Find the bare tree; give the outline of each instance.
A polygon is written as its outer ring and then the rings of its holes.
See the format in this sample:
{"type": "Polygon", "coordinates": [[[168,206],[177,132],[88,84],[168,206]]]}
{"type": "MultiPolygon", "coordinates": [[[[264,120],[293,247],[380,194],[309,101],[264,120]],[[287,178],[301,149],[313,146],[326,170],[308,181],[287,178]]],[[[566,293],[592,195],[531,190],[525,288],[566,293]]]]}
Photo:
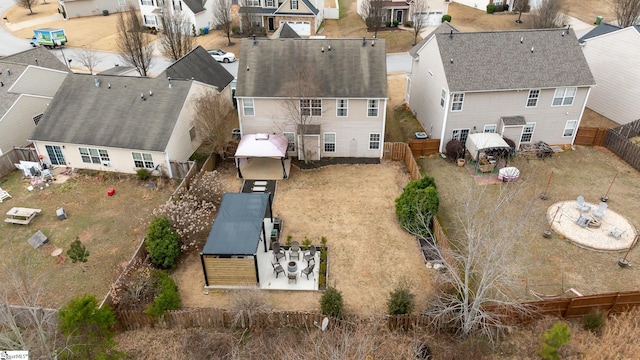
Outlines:
{"type": "Polygon", "coordinates": [[[135,67],[138,72],[141,76],[147,76],[153,59],[153,48],[149,39],[146,34],[142,32],[142,28],[140,20],[134,7],[130,3],[127,10],[118,13],[118,21],[117,46],[120,53],[119,55],[123,62],[131,66],[135,67]]]}
{"type": "Polygon", "coordinates": [[[95,49],[91,48],[84,48],[81,50],[77,51],[76,56],[79,62],[89,70],[89,73],[93,74],[93,70],[101,60],[101,59],[95,49]]]}
{"type": "Polygon", "coordinates": [[[533,28],[539,29],[563,27],[566,21],[566,15],[562,13],[564,3],[563,0],[541,0],[539,3],[539,7],[535,9],[532,13],[533,28]]]}
{"type": "Polygon", "coordinates": [[[309,66],[301,65],[295,68],[289,75],[289,80],[285,85],[287,93],[292,95],[282,104],[287,121],[290,126],[294,127],[295,131],[298,135],[297,147],[301,150],[305,163],[309,163],[310,159],[317,153],[308,148],[304,137],[308,134],[311,127],[322,115],[321,99],[317,99],[319,92],[317,85],[316,74],[309,66]]]}
{"type": "Polygon", "coordinates": [[[216,0],[216,3],[214,4],[213,17],[214,23],[216,23],[224,33],[226,36],[228,41],[228,45],[232,45],[230,37],[232,29],[232,22],[233,20],[231,12],[231,4],[230,0],[216,0]]]}
{"type": "Polygon", "coordinates": [[[231,135],[232,129],[238,126],[237,114],[234,110],[231,100],[214,90],[208,90],[194,100],[196,109],[194,121],[197,136],[202,140],[202,145],[206,147],[210,152],[214,152],[224,158],[226,146],[231,139],[231,135]]]}
{"type": "Polygon", "coordinates": [[[640,0],[616,0],[614,9],[619,26],[624,28],[626,27],[635,25],[640,23],[640,0]]]}
{"type": "Polygon", "coordinates": [[[195,39],[191,34],[192,25],[190,21],[182,11],[172,8],[170,1],[164,1],[161,10],[161,22],[162,30],[159,42],[163,55],[175,61],[181,58],[195,47],[195,39]]]}
{"type": "Polygon", "coordinates": [[[530,7],[529,6],[528,0],[515,0],[513,6],[512,11],[514,11],[518,12],[518,18],[515,22],[519,24],[523,23],[521,19],[523,11],[524,12],[528,12],[530,7]]]}
{"type": "Polygon", "coordinates": [[[16,4],[30,11],[30,14],[34,14],[33,13],[32,7],[36,4],[37,0],[15,0],[16,4]]]}
{"type": "Polygon", "coordinates": [[[377,38],[377,34],[378,30],[382,27],[383,23],[383,18],[385,13],[384,4],[384,0],[364,0],[362,4],[362,15],[365,21],[367,28],[374,31],[374,37],[377,38]]]}
{"type": "MultiPolygon", "coordinates": [[[[442,261],[443,271],[438,273],[440,288],[438,293],[428,304],[425,314],[431,317],[437,327],[453,331],[460,336],[467,336],[479,333],[487,336],[490,341],[494,341],[496,333],[507,327],[503,322],[504,312],[494,311],[486,305],[495,305],[504,310],[519,312],[528,312],[527,308],[514,299],[513,290],[520,284],[517,274],[521,273],[522,266],[513,249],[518,242],[522,227],[532,223],[529,218],[535,206],[532,198],[531,203],[525,204],[519,203],[515,206],[514,198],[526,184],[501,184],[498,189],[488,190],[488,186],[478,186],[471,182],[461,185],[463,189],[455,195],[458,202],[454,222],[449,229],[448,246],[433,244],[428,245],[428,250],[442,261]]],[[[431,214],[421,216],[412,224],[404,227],[418,237],[430,228],[431,214]]],[[[443,193],[442,198],[448,195],[443,193]]]]}
{"type": "Polygon", "coordinates": [[[256,6],[251,5],[248,0],[241,0],[240,3],[241,7],[239,13],[241,29],[244,34],[254,35],[262,32],[259,26],[253,25],[260,21],[260,16],[258,12],[260,8],[256,6]]]}
{"type": "Polygon", "coordinates": [[[417,37],[427,24],[427,18],[424,16],[427,14],[428,10],[427,0],[414,0],[412,4],[413,24],[413,28],[414,38],[413,45],[417,45],[417,37]]]}

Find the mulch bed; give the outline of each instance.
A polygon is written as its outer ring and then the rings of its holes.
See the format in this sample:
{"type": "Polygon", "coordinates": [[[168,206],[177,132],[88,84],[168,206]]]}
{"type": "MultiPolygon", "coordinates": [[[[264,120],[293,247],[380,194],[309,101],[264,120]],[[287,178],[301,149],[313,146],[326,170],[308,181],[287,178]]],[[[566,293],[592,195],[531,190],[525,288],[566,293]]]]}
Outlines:
{"type": "Polygon", "coordinates": [[[296,158],[292,158],[292,165],[296,166],[299,169],[305,170],[310,169],[316,169],[322,167],[331,165],[344,164],[380,164],[380,158],[322,158],[321,160],[309,162],[310,163],[305,164],[304,160],[299,160],[296,158]]]}

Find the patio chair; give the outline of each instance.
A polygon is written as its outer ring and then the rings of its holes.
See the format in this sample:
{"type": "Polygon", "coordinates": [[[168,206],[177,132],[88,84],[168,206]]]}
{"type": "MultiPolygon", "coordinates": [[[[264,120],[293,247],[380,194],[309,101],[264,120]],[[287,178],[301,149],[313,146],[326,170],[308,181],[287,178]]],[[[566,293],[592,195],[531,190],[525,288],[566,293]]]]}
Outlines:
{"type": "Polygon", "coordinates": [[[580,215],[580,216],[576,221],[577,224],[582,227],[585,228],[588,226],[592,219],[590,216],[582,215],[580,215]]]}
{"type": "Polygon", "coordinates": [[[309,278],[309,274],[313,275],[313,271],[315,266],[315,263],[312,263],[302,270],[301,271],[301,276],[302,274],[306,275],[307,281],[309,278]]]}
{"type": "Polygon", "coordinates": [[[276,277],[277,279],[280,273],[286,274],[285,273],[285,271],[281,264],[277,262],[272,262],[272,264],[274,271],[276,273],[276,277]]]}
{"type": "Polygon", "coordinates": [[[597,218],[602,219],[603,216],[608,206],[608,204],[604,202],[600,202],[598,208],[592,211],[592,215],[597,218]]]}
{"type": "Polygon", "coordinates": [[[613,237],[618,240],[622,237],[621,236],[627,231],[617,228],[615,228],[610,231],[609,235],[613,237]]]}
{"type": "Polygon", "coordinates": [[[292,281],[297,284],[297,272],[290,272],[287,274],[288,278],[288,282],[290,283],[292,281]]]}
{"type": "Polygon", "coordinates": [[[300,249],[299,242],[297,241],[293,241],[291,244],[289,256],[290,261],[291,260],[295,257],[298,261],[299,260],[300,254],[300,249]]]}
{"type": "Polygon", "coordinates": [[[0,189],[0,203],[4,201],[4,200],[12,197],[9,193],[1,188],[0,189]]]}
{"type": "Polygon", "coordinates": [[[584,197],[582,196],[578,196],[577,199],[577,207],[580,211],[581,212],[586,212],[590,210],[591,208],[591,206],[585,203],[584,197]]]}
{"type": "Polygon", "coordinates": [[[279,262],[280,259],[285,258],[286,260],[286,255],[284,249],[281,248],[279,243],[277,242],[273,242],[272,245],[272,249],[275,261],[278,262],[279,262]]]}
{"type": "Polygon", "coordinates": [[[303,259],[309,263],[310,260],[313,260],[315,263],[315,258],[316,248],[314,245],[310,245],[308,252],[304,255],[303,259]]]}

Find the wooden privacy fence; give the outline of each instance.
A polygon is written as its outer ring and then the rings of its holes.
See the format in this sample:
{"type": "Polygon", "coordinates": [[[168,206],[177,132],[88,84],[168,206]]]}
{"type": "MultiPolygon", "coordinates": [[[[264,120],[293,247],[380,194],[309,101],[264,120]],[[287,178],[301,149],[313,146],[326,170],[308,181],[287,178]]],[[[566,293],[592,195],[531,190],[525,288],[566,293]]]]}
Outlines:
{"type": "Polygon", "coordinates": [[[440,139],[411,139],[408,144],[414,157],[418,158],[422,156],[439,152],[440,143],[440,139]]]}
{"type": "Polygon", "coordinates": [[[408,144],[400,142],[390,143],[384,142],[384,159],[396,161],[404,160],[406,166],[411,176],[412,180],[416,180],[422,178],[416,161],[408,145],[408,144]]]}
{"type": "Polygon", "coordinates": [[[597,146],[604,146],[606,137],[609,130],[605,128],[589,127],[579,127],[574,140],[574,145],[597,146]]]}
{"type": "MultiPolygon", "coordinates": [[[[25,328],[39,325],[56,328],[58,324],[58,309],[37,307],[19,306],[9,305],[4,303],[0,303],[0,313],[8,315],[10,314],[12,320],[18,327],[25,328]]],[[[10,318],[3,316],[3,324],[7,325],[6,321],[10,318]]]]}
{"type": "Polygon", "coordinates": [[[16,169],[15,164],[21,161],[28,161],[37,162],[38,158],[37,153],[34,148],[14,148],[0,156],[0,178],[3,177],[11,172],[16,169]]]}
{"type": "Polygon", "coordinates": [[[614,153],[634,168],[640,171],[640,147],[629,139],[640,135],[640,119],[633,122],[610,130],[607,135],[605,141],[605,146],[614,153]]]}

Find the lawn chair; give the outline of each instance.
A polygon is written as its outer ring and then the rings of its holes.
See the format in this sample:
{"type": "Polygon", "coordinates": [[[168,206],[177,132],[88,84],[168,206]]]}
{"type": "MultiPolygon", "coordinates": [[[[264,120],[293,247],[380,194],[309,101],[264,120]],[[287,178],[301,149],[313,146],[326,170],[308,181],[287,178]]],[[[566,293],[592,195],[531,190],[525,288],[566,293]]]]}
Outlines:
{"type": "Polygon", "coordinates": [[[295,257],[298,261],[299,260],[300,254],[300,249],[299,242],[297,241],[293,241],[291,244],[289,256],[290,261],[291,260],[295,257]]]}
{"type": "Polygon", "coordinates": [[[599,218],[597,219],[602,219],[603,216],[608,206],[608,204],[604,202],[600,202],[600,203],[597,209],[593,210],[592,213],[593,216],[599,218]]]}
{"type": "Polygon", "coordinates": [[[0,189],[0,203],[4,201],[4,200],[12,197],[9,193],[1,188],[0,189]]]}
{"type": "Polygon", "coordinates": [[[313,264],[308,265],[305,269],[301,270],[301,275],[306,275],[307,281],[309,278],[309,274],[313,275],[313,271],[315,266],[315,263],[311,263],[313,264]]]}
{"type": "Polygon", "coordinates": [[[285,271],[281,264],[278,262],[272,262],[272,264],[274,271],[276,273],[276,277],[277,279],[280,273],[286,274],[285,273],[285,271]]]}
{"type": "Polygon", "coordinates": [[[580,211],[581,212],[586,212],[590,210],[591,208],[591,206],[585,203],[584,197],[582,196],[578,196],[577,199],[577,207],[580,211]]]}
{"type": "Polygon", "coordinates": [[[310,245],[309,251],[304,255],[303,259],[309,263],[309,261],[313,260],[315,264],[315,258],[316,248],[314,245],[310,245]]]}
{"type": "Polygon", "coordinates": [[[584,228],[586,228],[592,220],[591,216],[581,215],[580,216],[576,221],[576,223],[580,226],[584,228]]]}
{"type": "Polygon", "coordinates": [[[286,255],[284,249],[281,248],[279,243],[277,242],[273,242],[272,244],[272,248],[275,261],[278,262],[279,262],[280,259],[285,258],[286,260],[286,255]]]}
{"type": "Polygon", "coordinates": [[[617,228],[615,228],[610,231],[609,235],[613,237],[618,240],[622,237],[621,236],[627,231],[617,228]]]}

